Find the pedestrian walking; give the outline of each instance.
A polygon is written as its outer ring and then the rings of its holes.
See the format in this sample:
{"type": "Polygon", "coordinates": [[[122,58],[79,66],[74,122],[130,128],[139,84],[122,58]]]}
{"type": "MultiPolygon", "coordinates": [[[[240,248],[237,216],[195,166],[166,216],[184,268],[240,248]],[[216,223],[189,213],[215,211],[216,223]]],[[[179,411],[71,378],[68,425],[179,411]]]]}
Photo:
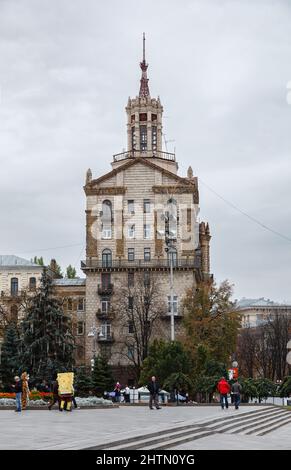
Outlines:
{"type": "Polygon", "coordinates": [[[242,387],[239,383],[237,379],[236,379],[231,388],[232,393],[234,397],[234,399],[235,409],[239,409],[241,392],[242,391],[242,387]]]}
{"type": "Polygon", "coordinates": [[[152,375],[151,382],[149,382],[147,387],[150,393],[149,402],[149,407],[152,411],[153,407],[153,401],[156,408],[157,409],[161,409],[159,405],[159,396],[160,386],[158,382],[156,381],[156,377],[152,375]]]}
{"type": "Polygon", "coordinates": [[[220,402],[222,410],[224,409],[224,401],[226,409],[228,409],[228,393],[230,393],[230,386],[225,377],[221,377],[220,381],[218,383],[217,387],[218,391],[220,394],[220,402]]]}
{"type": "Polygon", "coordinates": [[[121,398],[121,386],[119,382],[117,382],[114,389],[115,395],[115,400],[116,402],[120,402],[121,398]]]}
{"type": "Polygon", "coordinates": [[[125,403],[130,403],[130,389],[127,384],[124,391],[124,397],[125,403]]]}
{"type": "Polygon", "coordinates": [[[60,411],[60,400],[58,388],[58,382],[56,379],[52,381],[51,387],[51,391],[53,394],[52,401],[49,403],[48,408],[50,411],[52,407],[53,407],[55,403],[58,403],[58,407],[60,411]]]}
{"type": "Polygon", "coordinates": [[[16,395],[16,412],[21,412],[21,406],[22,388],[22,383],[20,377],[16,376],[14,377],[15,383],[16,384],[12,385],[16,395]]]}

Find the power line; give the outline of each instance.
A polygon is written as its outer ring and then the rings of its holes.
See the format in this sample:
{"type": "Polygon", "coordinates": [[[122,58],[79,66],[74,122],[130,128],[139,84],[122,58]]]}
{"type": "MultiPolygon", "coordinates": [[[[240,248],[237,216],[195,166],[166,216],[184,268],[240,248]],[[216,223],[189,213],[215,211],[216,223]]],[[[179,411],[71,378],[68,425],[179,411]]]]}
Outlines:
{"type": "Polygon", "coordinates": [[[228,205],[261,227],[282,238],[290,242],[291,242],[291,238],[269,227],[258,220],[241,209],[226,199],[215,191],[199,178],[199,181],[209,190],[222,200],[228,205]]]}
{"type": "Polygon", "coordinates": [[[79,243],[75,244],[67,245],[52,247],[48,248],[34,249],[30,251],[18,252],[20,254],[26,254],[38,252],[48,251],[57,249],[61,249],[70,247],[81,246],[83,247],[85,245],[82,243],[79,243]]]}

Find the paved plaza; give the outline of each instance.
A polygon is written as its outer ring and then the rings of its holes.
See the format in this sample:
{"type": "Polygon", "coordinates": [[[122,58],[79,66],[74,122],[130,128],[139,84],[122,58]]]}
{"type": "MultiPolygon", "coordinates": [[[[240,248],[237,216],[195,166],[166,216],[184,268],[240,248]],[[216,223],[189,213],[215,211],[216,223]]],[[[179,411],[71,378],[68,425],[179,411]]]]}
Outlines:
{"type": "MultiPolygon", "coordinates": [[[[262,415],[268,410],[264,407],[246,406],[242,407],[237,411],[232,408],[223,411],[218,407],[203,406],[191,407],[165,407],[160,410],[150,410],[145,406],[121,406],[120,408],[83,410],[75,410],[70,413],[61,413],[57,410],[28,410],[22,413],[16,413],[11,410],[0,410],[1,436],[0,449],[40,449],[44,450],[63,449],[82,449],[101,446],[120,440],[124,442],[128,441],[135,443],[135,437],[154,434],[161,437],[168,431],[188,433],[187,427],[197,428],[196,432],[208,423],[216,428],[226,420],[226,426],[232,426],[239,414],[242,418],[257,422],[255,411],[262,415]]],[[[241,434],[223,433],[214,430],[210,435],[208,430],[191,441],[178,445],[169,447],[176,450],[192,449],[291,449],[291,422],[263,436],[241,434]]],[[[271,413],[281,412],[280,408],[268,407],[271,413]]],[[[117,449],[123,448],[121,443],[117,449]]]]}

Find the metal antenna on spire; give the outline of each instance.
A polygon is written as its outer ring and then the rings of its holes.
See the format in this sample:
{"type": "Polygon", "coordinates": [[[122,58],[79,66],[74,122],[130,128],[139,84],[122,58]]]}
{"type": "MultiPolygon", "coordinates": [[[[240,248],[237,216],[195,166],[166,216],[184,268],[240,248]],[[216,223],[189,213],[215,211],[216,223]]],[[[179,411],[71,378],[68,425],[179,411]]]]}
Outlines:
{"type": "Polygon", "coordinates": [[[145,56],[145,33],[143,33],[143,59],[141,63],[140,61],[140,67],[142,71],[142,76],[140,82],[140,86],[139,97],[146,98],[150,96],[148,84],[147,72],[148,64],[146,63],[145,56]]]}
{"type": "Polygon", "coordinates": [[[143,33],[143,62],[145,62],[145,33],[143,33]]]}

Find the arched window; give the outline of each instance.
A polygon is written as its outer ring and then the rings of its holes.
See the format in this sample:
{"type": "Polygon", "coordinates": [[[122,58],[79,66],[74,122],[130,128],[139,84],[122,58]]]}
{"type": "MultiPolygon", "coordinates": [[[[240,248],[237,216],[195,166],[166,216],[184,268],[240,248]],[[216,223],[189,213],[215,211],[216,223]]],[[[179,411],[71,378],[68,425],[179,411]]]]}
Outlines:
{"type": "Polygon", "coordinates": [[[18,309],[17,305],[12,305],[10,311],[11,316],[11,320],[16,323],[17,323],[18,319],[18,309]]]}
{"type": "Polygon", "coordinates": [[[112,253],[110,249],[104,249],[102,253],[102,267],[111,267],[112,265],[112,253]]]}
{"type": "Polygon", "coordinates": [[[112,204],[110,200],[104,200],[102,204],[102,214],[101,218],[102,222],[102,238],[105,239],[110,239],[112,236],[112,204]]]}
{"type": "Polygon", "coordinates": [[[29,289],[31,290],[35,290],[36,288],[36,278],[34,277],[30,277],[29,282],[29,289]]]}
{"type": "Polygon", "coordinates": [[[17,296],[18,294],[18,278],[11,278],[11,295],[13,296],[17,296]]]}

